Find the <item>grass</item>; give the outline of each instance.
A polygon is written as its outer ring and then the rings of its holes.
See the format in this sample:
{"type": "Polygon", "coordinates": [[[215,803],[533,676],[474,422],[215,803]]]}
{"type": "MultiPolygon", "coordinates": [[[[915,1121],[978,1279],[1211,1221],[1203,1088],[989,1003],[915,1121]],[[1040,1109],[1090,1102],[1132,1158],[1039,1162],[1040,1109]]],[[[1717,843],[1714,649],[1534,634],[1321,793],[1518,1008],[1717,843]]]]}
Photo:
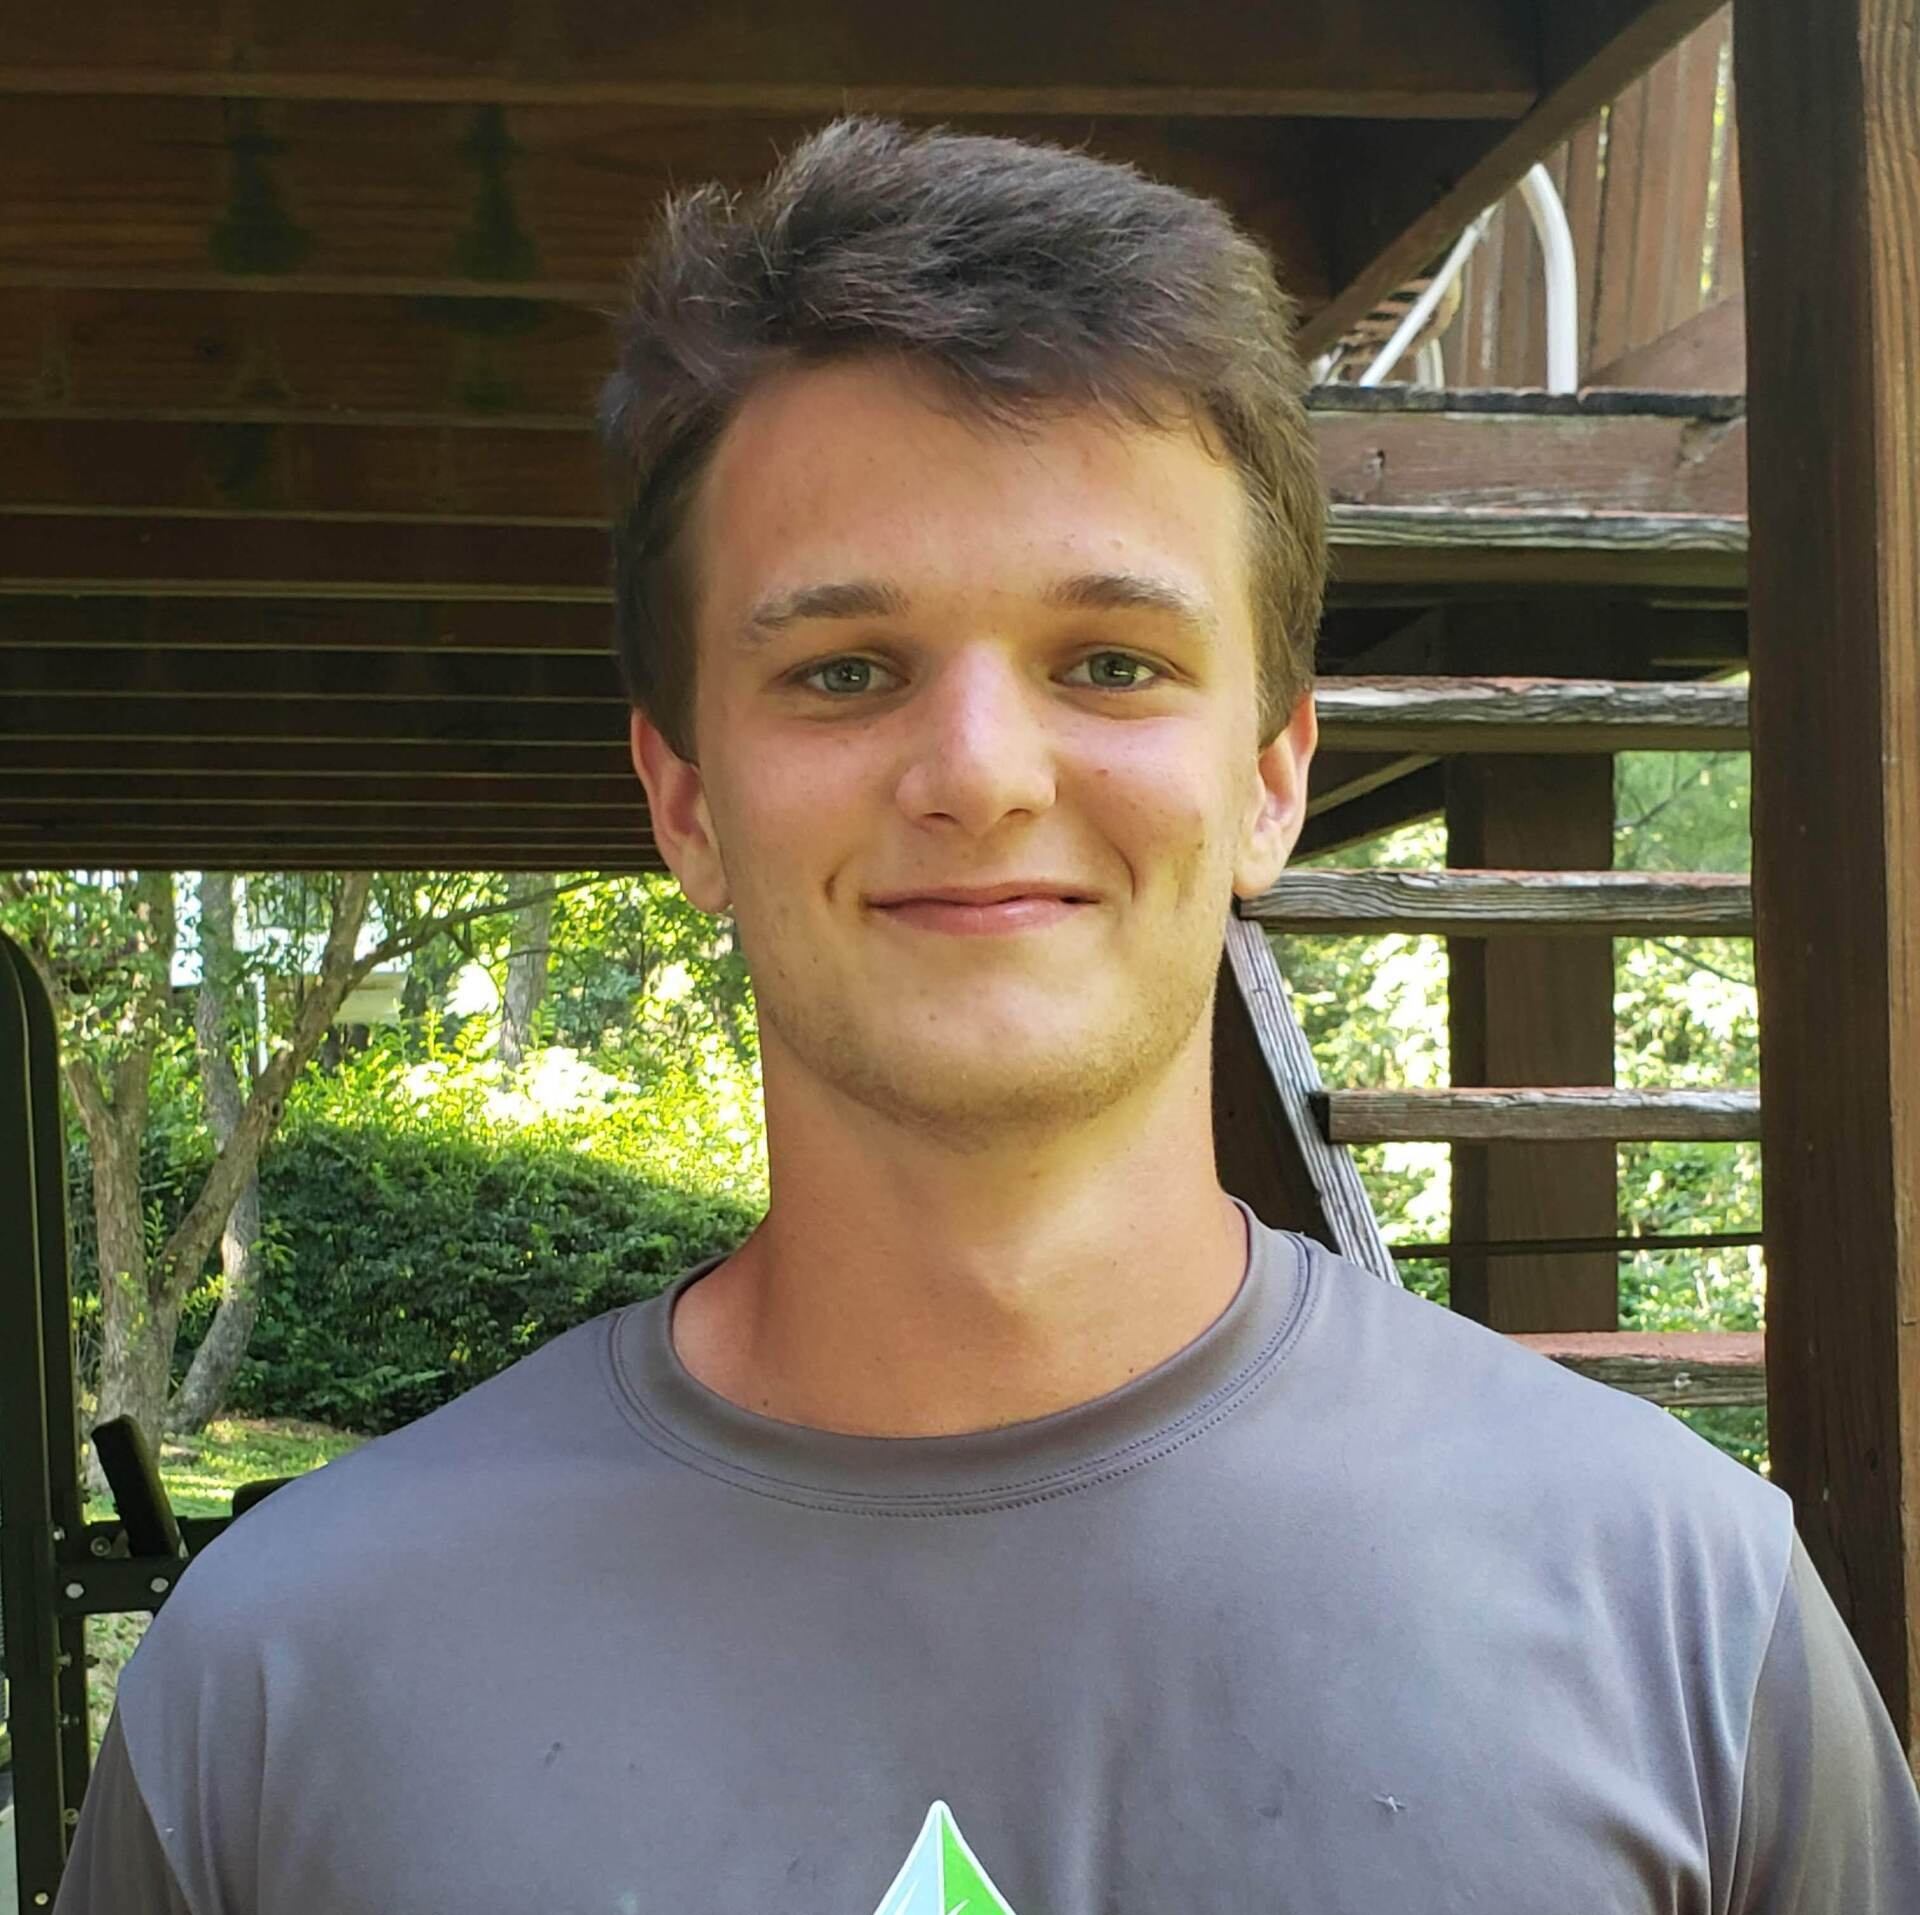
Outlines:
{"type": "MultiPolygon", "coordinates": [[[[230,1513],[233,1490],[250,1481],[303,1474],[357,1447],[365,1438],[320,1425],[288,1419],[216,1419],[199,1436],[166,1438],[159,1458],[162,1479],[177,1516],[222,1516],[230,1513]]],[[[89,1715],[96,1748],[110,1717],[120,1673],[144,1634],[150,1618],[145,1613],[99,1616],[88,1619],[89,1715]]],[[[112,1518],[111,1502],[96,1498],[87,1504],[88,1521],[112,1518]]]]}

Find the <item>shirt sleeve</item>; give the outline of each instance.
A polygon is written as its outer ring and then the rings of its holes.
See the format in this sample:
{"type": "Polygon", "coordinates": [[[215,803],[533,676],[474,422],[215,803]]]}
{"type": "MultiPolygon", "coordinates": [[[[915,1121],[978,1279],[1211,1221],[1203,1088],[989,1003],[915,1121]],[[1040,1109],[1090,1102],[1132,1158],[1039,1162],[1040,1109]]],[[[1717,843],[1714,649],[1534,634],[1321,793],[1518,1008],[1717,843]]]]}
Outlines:
{"type": "Polygon", "coordinates": [[[200,1915],[185,1898],[163,1848],[131,1766],[116,1709],[103,1736],[83,1800],[81,1812],[53,1906],[52,1915],[200,1915]]]}
{"type": "Polygon", "coordinates": [[[1779,1608],[1756,1690],[1750,1725],[1730,1915],[1907,1915],[1920,1908],[1920,1793],[1886,1708],[1861,1656],[1797,1534],[1779,1608]]]}

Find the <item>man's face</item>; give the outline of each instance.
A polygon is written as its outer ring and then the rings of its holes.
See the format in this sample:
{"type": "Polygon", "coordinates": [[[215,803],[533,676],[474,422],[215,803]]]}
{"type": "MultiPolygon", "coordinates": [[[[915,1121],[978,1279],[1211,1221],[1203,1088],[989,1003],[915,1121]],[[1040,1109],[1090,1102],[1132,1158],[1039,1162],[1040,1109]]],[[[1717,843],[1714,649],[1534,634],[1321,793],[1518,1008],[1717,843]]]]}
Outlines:
{"type": "Polygon", "coordinates": [[[1091,410],[1061,411],[1019,435],[949,413],[924,375],[866,361],[780,374],[755,389],[718,444],[689,530],[697,600],[697,771],[636,717],[634,747],[661,847],[695,904],[732,909],[754,982],[771,1078],[776,1059],[897,1123],[965,1148],[1085,1120],[1163,1075],[1208,1010],[1230,897],[1266,888],[1298,834],[1313,736],[1311,700],[1264,752],[1257,734],[1258,684],[1241,484],[1194,436],[1118,426],[1091,410]],[[927,895],[1007,885],[1028,895],[999,905],[931,902],[927,895]]]}

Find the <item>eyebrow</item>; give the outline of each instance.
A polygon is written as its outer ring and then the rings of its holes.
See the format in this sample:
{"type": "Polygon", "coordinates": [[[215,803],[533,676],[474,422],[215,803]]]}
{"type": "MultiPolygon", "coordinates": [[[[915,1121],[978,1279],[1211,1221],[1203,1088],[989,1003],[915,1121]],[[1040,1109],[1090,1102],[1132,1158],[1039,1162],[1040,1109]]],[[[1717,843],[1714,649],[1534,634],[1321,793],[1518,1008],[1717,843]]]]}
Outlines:
{"type": "MultiPolygon", "coordinates": [[[[1209,605],[1182,587],[1164,578],[1131,572],[1100,572],[1075,575],[1055,581],[1041,594],[1042,602],[1057,609],[1087,611],[1147,611],[1172,618],[1209,640],[1217,635],[1218,621],[1209,605]]],[[[876,578],[814,583],[767,596],[747,616],[743,639],[750,646],[793,624],[814,620],[847,620],[904,616],[910,608],[910,598],[896,583],[876,578]]]]}

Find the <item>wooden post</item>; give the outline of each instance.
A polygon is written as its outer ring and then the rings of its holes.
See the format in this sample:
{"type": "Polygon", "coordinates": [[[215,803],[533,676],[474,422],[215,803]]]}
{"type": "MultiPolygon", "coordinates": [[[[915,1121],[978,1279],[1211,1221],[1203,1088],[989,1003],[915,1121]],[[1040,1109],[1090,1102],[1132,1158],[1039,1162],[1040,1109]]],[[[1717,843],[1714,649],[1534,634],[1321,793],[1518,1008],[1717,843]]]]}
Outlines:
{"type": "Polygon", "coordinates": [[[1737,0],[1735,41],[1748,303],[1754,863],[1760,1003],[1772,1476],[1791,1493],[1808,1547],[1874,1674],[1911,1760],[1920,1760],[1920,867],[1920,56],[1920,0],[1737,0]]]}
{"type": "MultiPolygon", "coordinates": [[[[1613,1082],[1614,1038],[1612,944],[1607,937],[1450,938],[1451,1078],[1456,1085],[1607,1085],[1613,1082]]],[[[1607,755],[1586,756],[1461,756],[1447,761],[1448,864],[1485,869],[1606,869],[1612,864],[1613,760],[1607,755]]],[[[1617,1227],[1615,1146],[1598,1142],[1454,1145],[1452,1236],[1465,1241],[1615,1235],[1617,1227]]],[[[1451,1306],[1474,1319],[1507,1331],[1612,1330],[1618,1327],[1617,1257],[1605,1253],[1493,1256],[1462,1250],[1451,1261],[1451,1306]]]]}

